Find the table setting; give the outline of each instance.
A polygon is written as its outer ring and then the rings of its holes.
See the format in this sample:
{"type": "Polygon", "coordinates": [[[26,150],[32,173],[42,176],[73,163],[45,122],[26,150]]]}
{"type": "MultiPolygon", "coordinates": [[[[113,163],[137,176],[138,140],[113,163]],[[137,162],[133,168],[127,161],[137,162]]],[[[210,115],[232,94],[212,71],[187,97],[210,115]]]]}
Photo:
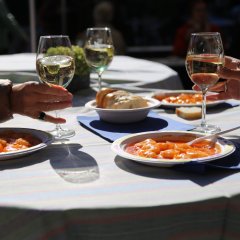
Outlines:
{"type": "MultiPolygon", "coordinates": [[[[239,232],[240,160],[239,122],[240,100],[207,101],[205,96],[210,85],[216,82],[216,70],[224,57],[221,46],[209,53],[189,52],[187,56],[187,70],[192,81],[202,86],[202,92],[184,90],[176,72],[164,65],[141,59],[137,59],[125,56],[114,56],[114,49],[109,28],[88,28],[86,35],[87,40],[83,48],[85,60],[92,73],[89,86],[79,89],[74,89],[73,107],[49,113],[67,119],[65,124],[55,125],[39,119],[33,119],[17,114],[7,122],[1,123],[0,130],[0,174],[1,187],[0,208],[0,239],[7,239],[141,239],[208,239],[239,239],[239,232]],[[190,118],[177,114],[178,108],[201,108],[200,115],[190,118]],[[211,138],[192,144],[187,144],[194,139],[218,133],[213,142],[211,138]],[[198,95],[196,102],[188,102],[194,93],[198,95]],[[221,135],[221,131],[236,127],[230,132],[221,135]],[[187,103],[178,98],[182,94],[187,103]],[[218,53],[217,64],[215,58],[218,53]],[[19,142],[24,142],[22,147],[19,142]]],[[[23,82],[35,75],[35,80],[45,84],[56,85],[66,88],[72,80],[76,70],[75,59],[68,36],[46,36],[41,37],[37,54],[26,54],[0,57],[0,62],[6,62],[0,68],[0,74],[4,77],[11,76],[13,80],[21,76],[19,81],[23,82]],[[9,67],[6,61],[10,58],[16,61],[15,66],[9,67]]],[[[204,38],[206,43],[210,36],[200,36],[196,44],[204,38]]],[[[220,43],[219,36],[210,35],[220,43]]]]}

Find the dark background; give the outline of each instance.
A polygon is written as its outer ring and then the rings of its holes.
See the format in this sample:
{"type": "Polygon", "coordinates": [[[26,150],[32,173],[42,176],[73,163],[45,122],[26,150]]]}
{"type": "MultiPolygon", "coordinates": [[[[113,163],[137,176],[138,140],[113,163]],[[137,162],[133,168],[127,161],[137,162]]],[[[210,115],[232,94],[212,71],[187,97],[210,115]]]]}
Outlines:
{"type": "MultiPolygon", "coordinates": [[[[183,83],[185,89],[191,89],[192,85],[188,78],[185,67],[183,58],[180,63],[172,58],[172,49],[174,38],[177,28],[183,24],[189,17],[189,10],[190,0],[111,0],[115,8],[115,12],[113,24],[123,35],[127,46],[126,50],[126,54],[134,57],[144,58],[163,63],[177,71],[183,83]]],[[[62,23],[61,0],[35,0],[36,4],[36,22],[37,40],[42,35],[65,34],[69,35],[72,43],[76,44],[76,38],[78,34],[83,32],[88,27],[93,26],[93,12],[94,6],[102,0],[66,0],[65,17],[66,15],[66,24],[65,29],[62,23]]],[[[222,37],[225,50],[225,54],[240,58],[240,0],[207,0],[208,6],[210,22],[220,27],[222,37]]],[[[29,42],[21,42],[16,37],[9,41],[9,48],[3,54],[31,51],[30,41],[29,12],[29,0],[4,0],[9,10],[15,17],[21,27],[29,35],[29,42]]]]}
{"type": "MultiPolygon", "coordinates": [[[[116,0],[112,1],[115,6],[114,26],[121,31],[128,46],[172,45],[174,36],[177,28],[185,21],[188,16],[188,6],[189,1],[185,0],[169,0],[165,1],[155,0],[116,0]]],[[[61,15],[60,0],[36,0],[37,30],[38,36],[46,34],[58,34],[62,33],[70,35],[72,41],[74,41],[78,33],[83,31],[88,27],[93,25],[92,16],[92,11],[95,4],[100,1],[92,0],[66,0],[67,8],[66,7],[67,24],[64,33],[61,24],[61,15]]],[[[209,0],[209,15],[210,21],[220,26],[224,35],[226,50],[230,51],[230,45],[234,42],[236,33],[239,15],[234,14],[234,10],[240,1],[222,0],[209,0]]],[[[28,0],[7,0],[6,3],[10,11],[25,30],[29,32],[29,17],[28,0]]]]}

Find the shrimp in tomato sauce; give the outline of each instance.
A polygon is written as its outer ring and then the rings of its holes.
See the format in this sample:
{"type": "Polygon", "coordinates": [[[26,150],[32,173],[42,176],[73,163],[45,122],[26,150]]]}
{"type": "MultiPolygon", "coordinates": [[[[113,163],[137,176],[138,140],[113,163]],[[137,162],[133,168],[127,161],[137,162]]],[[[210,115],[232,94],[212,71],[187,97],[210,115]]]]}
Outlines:
{"type": "Polygon", "coordinates": [[[186,142],[180,141],[159,141],[152,139],[145,139],[143,141],[127,145],[125,151],[131,154],[142,157],[160,159],[186,159],[201,158],[206,157],[217,154],[221,152],[221,147],[217,143],[213,144],[206,140],[197,143],[190,146],[186,142]]]}
{"type": "Polygon", "coordinates": [[[4,132],[0,133],[0,153],[3,153],[15,151],[26,149],[30,147],[34,146],[40,143],[41,141],[35,137],[30,134],[26,133],[15,132],[9,131],[4,132]]]}

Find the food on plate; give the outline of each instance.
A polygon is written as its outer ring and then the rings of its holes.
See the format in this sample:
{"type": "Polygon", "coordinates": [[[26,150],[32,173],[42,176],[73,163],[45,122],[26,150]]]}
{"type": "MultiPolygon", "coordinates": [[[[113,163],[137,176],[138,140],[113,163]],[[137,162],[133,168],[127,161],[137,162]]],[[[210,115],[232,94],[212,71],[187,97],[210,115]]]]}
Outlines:
{"type": "Polygon", "coordinates": [[[175,111],[178,116],[184,119],[191,120],[200,119],[202,115],[202,111],[200,107],[179,107],[178,109],[177,107],[175,111]]]}
{"type": "Polygon", "coordinates": [[[96,96],[96,101],[97,107],[101,108],[112,109],[134,109],[139,108],[148,107],[148,103],[147,100],[140,96],[135,95],[129,92],[122,90],[113,89],[109,88],[105,88],[98,92],[96,96]]]}
{"type": "Polygon", "coordinates": [[[35,137],[30,134],[26,133],[9,131],[5,131],[0,133],[0,153],[12,152],[13,151],[22,150],[36,145],[40,143],[41,143],[41,141],[35,137]]]}
{"type": "Polygon", "coordinates": [[[201,104],[202,102],[202,94],[200,93],[180,93],[176,95],[175,94],[169,95],[166,93],[164,94],[157,94],[153,97],[165,103],[174,104],[201,104]]]}
{"type": "Polygon", "coordinates": [[[216,154],[221,153],[221,149],[220,144],[211,142],[207,140],[202,141],[192,145],[188,145],[185,141],[160,141],[149,138],[145,139],[145,140],[131,144],[127,145],[125,149],[127,153],[142,157],[157,159],[167,159],[171,160],[176,159],[188,159],[201,158],[211,156],[216,154]]]}

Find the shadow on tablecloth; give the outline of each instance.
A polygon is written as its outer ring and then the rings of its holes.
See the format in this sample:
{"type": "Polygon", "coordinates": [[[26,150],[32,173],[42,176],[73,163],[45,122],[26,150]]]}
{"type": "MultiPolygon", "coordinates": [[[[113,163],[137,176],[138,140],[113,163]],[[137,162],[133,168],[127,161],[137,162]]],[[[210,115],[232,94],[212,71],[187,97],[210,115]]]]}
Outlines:
{"type": "Polygon", "coordinates": [[[115,164],[121,169],[130,173],[149,178],[153,178],[169,180],[189,180],[201,186],[206,186],[222,179],[236,173],[236,171],[227,171],[222,169],[214,170],[213,169],[205,172],[202,174],[194,172],[188,171],[184,171],[170,167],[170,168],[157,167],[144,165],[136,162],[125,159],[119,156],[118,155],[115,159],[115,164]]]}
{"type": "Polygon", "coordinates": [[[27,156],[15,159],[4,161],[0,161],[0,171],[7,169],[16,169],[41,163],[49,160],[52,167],[59,176],[68,182],[75,183],[82,183],[96,181],[99,177],[99,169],[98,165],[96,161],[93,157],[86,153],[81,151],[82,146],[79,144],[65,144],[54,144],[44,149],[27,156]]]}
{"type": "MultiPolygon", "coordinates": [[[[58,175],[66,181],[72,183],[88,183],[97,180],[99,177],[99,169],[98,165],[96,161],[93,157],[86,153],[79,150],[81,145],[79,144],[61,144],[57,150],[58,154],[57,158],[53,156],[50,159],[50,163],[53,168],[58,175]]],[[[54,156],[56,153],[56,148],[53,152],[54,156]]]]}

